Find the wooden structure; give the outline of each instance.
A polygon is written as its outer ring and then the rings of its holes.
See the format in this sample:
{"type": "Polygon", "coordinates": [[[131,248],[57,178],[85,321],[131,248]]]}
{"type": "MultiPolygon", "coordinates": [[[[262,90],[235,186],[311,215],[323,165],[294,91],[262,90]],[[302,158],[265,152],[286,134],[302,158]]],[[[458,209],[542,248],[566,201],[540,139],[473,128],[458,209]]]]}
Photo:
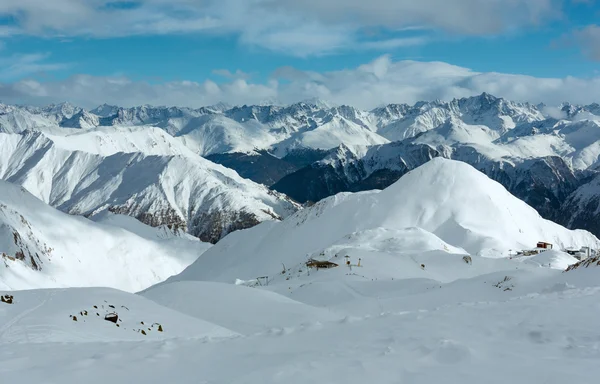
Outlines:
{"type": "Polygon", "coordinates": [[[541,241],[543,242],[538,242],[536,247],[538,248],[547,249],[552,249],[553,247],[554,246],[550,243],[545,242],[541,241]]]}
{"type": "Polygon", "coordinates": [[[261,276],[256,278],[257,285],[262,286],[264,285],[260,282],[262,281],[260,280],[264,281],[264,284],[266,286],[268,286],[269,281],[268,276],[261,276]]]}

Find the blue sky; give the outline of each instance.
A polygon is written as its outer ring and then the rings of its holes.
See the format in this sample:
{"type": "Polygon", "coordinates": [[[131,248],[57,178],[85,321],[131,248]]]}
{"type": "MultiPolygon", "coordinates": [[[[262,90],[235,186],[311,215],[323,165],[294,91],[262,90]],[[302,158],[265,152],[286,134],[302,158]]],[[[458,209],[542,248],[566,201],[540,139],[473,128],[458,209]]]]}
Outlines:
{"type": "MultiPolygon", "coordinates": [[[[408,88],[405,96],[396,91],[377,96],[374,104],[389,102],[411,102],[418,97],[449,97],[483,91],[505,92],[507,97],[553,102],[574,97],[580,102],[600,101],[592,86],[600,75],[600,28],[594,24],[600,17],[600,5],[594,0],[373,0],[158,0],[132,1],[84,0],[19,0],[0,0],[0,99],[6,102],[43,103],[64,98],[76,103],[92,105],[97,102],[178,104],[184,101],[192,105],[222,101],[242,104],[270,99],[290,102],[313,95],[347,103],[350,90],[335,82],[354,73],[359,83],[364,82],[364,69],[375,63],[387,62],[387,82],[408,88]],[[512,88],[504,85],[510,73],[540,80],[531,92],[519,91],[524,81],[515,79],[512,88]],[[415,61],[422,64],[421,72],[411,67],[412,85],[398,82],[406,68],[404,61],[415,61]],[[430,62],[446,63],[445,69],[436,68],[436,76],[424,72],[430,62]],[[432,90],[420,94],[416,91],[420,77],[432,90]],[[477,76],[477,87],[464,87],[465,79],[477,76]],[[575,79],[587,86],[575,95],[575,79]],[[556,99],[546,100],[549,87],[556,93],[556,99]],[[482,73],[489,77],[487,85],[480,83],[482,73]],[[448,70],[456,81],[447,84],[448,70]],[[548,77],[565,84],[548,84],[548,77]]],[[[374,93],[383,91],[381,85],[368,84],[374,93]]],[[[381,76],[374,75],[372,81],[386,82],[381,76]]]]}

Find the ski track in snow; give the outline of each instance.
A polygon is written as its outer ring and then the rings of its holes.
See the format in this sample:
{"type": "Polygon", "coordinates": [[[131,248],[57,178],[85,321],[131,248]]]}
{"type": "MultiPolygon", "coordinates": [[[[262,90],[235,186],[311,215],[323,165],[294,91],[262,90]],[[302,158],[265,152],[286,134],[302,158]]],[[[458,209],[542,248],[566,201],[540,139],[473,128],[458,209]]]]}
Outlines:
{"type": "MultiPolygon", "coordinates": [[[[9,321],[0,328],[0,343],[2,343],[6,334],[10,331],[13,326],[17,324],[20,320],[31,314],[48,303],[52,298],[56,292],[53,291],[49,293],[47,298],[39,304],[33,307],[22,312],[9,321]]],[[[28,343],[30,341],[26,332],[25,334],[25,338],[28,343]]]]}

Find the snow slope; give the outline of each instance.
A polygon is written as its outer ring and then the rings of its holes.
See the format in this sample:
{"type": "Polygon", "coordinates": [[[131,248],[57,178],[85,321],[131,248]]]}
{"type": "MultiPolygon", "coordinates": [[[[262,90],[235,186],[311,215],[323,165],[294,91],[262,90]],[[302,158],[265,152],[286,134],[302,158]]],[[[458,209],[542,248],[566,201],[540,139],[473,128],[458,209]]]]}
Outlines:
{"type": "Polygon", "coordinates": [[[193,157],[194,153],[188,148],[163,130],[152,126],[120,126],[118,127],[102,127],[86,130],[79,130],[44,132],[44,135],[58,147],[69,151],[79,151],[106,156],[113,155],[120,152],[127,153],[142,153],[146,155],[183,156],[193,157]]]}
{"type": "MultiPolygon", "coordinates": [[[[21,289],[82,286],[108,286],[130,291],[140,290],[165,279],[171,275],[178,273],[208,249],[209,245],[197,239],[171,236],[161,240],[158,236],[140,236],[141,229],[135,233],[116,226],[96,223],[84,218],[65,214],[45,204],[20,187],[0,181],[0,289],[21,289]]],[[[153,231],[146,226],[143,232],[153,231]]]]}
{"type": "MultiPolygon", "coordinates": [[[[600,306],[599,268],[580,268],[562,273],[560,264],[573,262],[556,249],[533,257],[508,257],[508,247],[528,246],[542,239],[555,242],[555,246],[600,245],[598,239],[583,231],[570,231],[540,218],[533,210],[467,164],[439,158],[421,166],[384,191],[335,195],[281,222],[265,222],[253,228],[232,233],[210,249],[181,275],[134,295],[104,288],[0,292],[11,304],[0,301],[0,368],[3,380],[30,383],[202,383],[337,383],[360,384],[366,382],[424,384],[428,383],[495,384],[513,383],[594,384],[600,371],[599,337],[594,326],[600,306]],[[308,257],[340,263],[337,268],[308,271],[304,264],[308,257]],[[102,315],[115,310],[123,320],[119,327],[102,319],[102,315]],[[350,256],[351,267],[344,266],[344,255],[350,256]]],[[[119,216],[96,217],[150,236],[119,216]]]]}
{"type": "Polygon", "coordinates": [[[11,292],[14,298],[13,305],[0,305],[0,345],[5,344],[26,342],[30,344],[55,343],[84,343],[124,341],[164,340],[180,337],[200,339],[234,337],[236,333],[205,321],[182,314],[156,304],[139,296],[109,288],[72,288],[68,289],[49,289],[11,292]],[[105,316],[115,312],[119,318],[116,324],[105,320],[105,316]],[[160,324],[162,331],[157,330],[160,324]]]}
{"type": "MultiPolygon", "coordinates": [[[[112,213],[108,211],[103,211],[88,218],[94,222],[122,228],[139,236],[145,238],[152,240],[160,239],[161,240],[169,240],[178,238],[182,238],[192,240],[197,240],[196,238],[188,234],[182,229],[166,225],[161,225],[157,227],[151,227],[130,216],[117,214],[112,213]]],[[[207,248],[210,246],[207,242],[202,244],[206,244],[207,248]]]]}
{"type": "Polygon", "coordinates": [[[370,260],[363,254],[365,263],[374,262],[382,251],[390,259],[408,260],[416,269],[422,263],[420,259],[431,253],[438,258],[451,254],[459,261],[463,255],[494,257],[506,256],[509,250],[532,248],[540,240],[552,242],[557,248],[585,246],[600,247],[599,239],[585,231],[572,231],[544,219],[533,209],[507,192],[505,188],[465,163],[440,158],[436,158],[408,173],[397,182],[383,191],[364,192],[355,194],[342,193],[324,200],[279,223],[274,222],[264,223],[252,229],[235,233],[225,238],[179,275],[169,280],[207,280],[233,283],[237,279],[247,280],[280,274],[282,262],[295,273],[309,257],[324,259],[344,263],[343,255],[367,248],[371,253],[370,260]],[[347,238],[363,236],[360,241],[346,246],[347,238]],[[415,247],[408,246],[413,243],[420,244],[415,247]]]}
{"type": "Polygon", "coordinates": [[[324,309],[310,306],[272,292],[239,285],[192,281],[184,281],[171,283],[159,284],[140,293],[142,296],[174,310],[215,323],[245,335],[265,332],[275,327],[290,327],[299,326],[306,323],[331,321],[344,317],[324,309]]]}
{"type": "Polygon", "coordinates": [[[205,156],[216,153],[239,152],[251,152],[256,148],[265,148],[276,141],[276,136],[270,133],[269,129],[254,120],[238,122],[219,114],[213,115],[206,115],[191,121],[181,130],[177,133],[176,138],[182,143],[196,153],[205,156]]]}
{"type": "MultiPolygon", "coordinates": [[[[307,300],[317,300],[348,314],[341,319],[315,320],[291,327],[287,321],[296,310],[306,308],[305,316],[314,311],[311,306],[291,305],[288,311],[274,300],[268,302],[276,308],[267,324],[281,324],[265,331],[238,337],[218,326],[169,310],[142,298],[109,290],[86,289],[14,292],[14,304],[0,303],[0,364],[3,380],[30,383],[126,383],[130,382],[225,383],[299,383],[316,382],[360,384],[365,382],[422,384],[439,382],[468,384],[535,383],[559,384],[566,382],[594,384],[599,373],[598,335],[595,328],[600,290],[597,269],[587,268],[566,273],[504,259],[505,268],[448,283],[422,279],[370,280],[347,274],[332,276],[330,271],[320,271],[317,275],[330,277],[328,286],[309,281],[305,286],[313,294],[301,296],[307,300]],[[85,316],[85,322],[70,320],[71,312],[114,304],[123,318],[123,327],[85,316]],[[141,321],[161,323],[164,332],[148,331],[146,336],[132,330],[141,328],[141,321]],[[343,304],[331,289],[335,283],[355,296],[343,304]]],[[[231,303],[221,303],[233,311],[221,314],[230,322],[242,324],[246,313],[235,309],[236,303],[244,307],[244,300],[253,296],[257,303],[272,296],[262,288],[251,288],[233,287],[221,298],[228,297],[231,303]]],[[[174,306],[180,305],[195,283],[171,285],[174,306]]],[[[202,317],[204,301],[191,300],[186,310],[202,317]]],[[[250,319],[268,315],[251,311],[250,319]]],[[[475,260],[472,266],[463,263],[463,269],[478,268],[475,260]]],[[[286,281],[271,288],[287,289],[286,281]]],[[[480,259],[485,263],[500,260],[480,259]]]]}
{"type": "Polygon", "coordinates": [[[0,145],[3,149],[3,156],[0,160],[0,178],[22,186],[37,197],[67,213],[83,215],[95,214],[106,210],[132,216],[151,226],[168,225],[183,229],[204,241],[215,242],[230,231],[251,226],[259,222],[284,217],[297,210],[298,206],[282,195],[241,177],[231,170],[202,158],[176,143],[173,138],[158,130],[152,130],[146,133],[138,128],[122,132],[121,139],[102,140],[102,132],[90,132],[59,138],[39,132],[28,132],[21,134],[0,134],[0,145]],[[126,152],[121,150],[131,145],[143,152],[126,152]],[[157,148],[150,151],[151,143],[156,143],[157,148]],[[146,155],[153,152],[157,155],[146,155]]]}

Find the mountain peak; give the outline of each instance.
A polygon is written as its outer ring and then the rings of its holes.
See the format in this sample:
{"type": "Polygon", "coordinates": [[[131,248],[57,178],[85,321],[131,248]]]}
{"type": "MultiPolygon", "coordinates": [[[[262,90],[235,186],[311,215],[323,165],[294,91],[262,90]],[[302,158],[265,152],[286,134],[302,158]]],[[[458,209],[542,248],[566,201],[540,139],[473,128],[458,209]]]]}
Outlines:
{"type": "Polygon", "coordinates": [[[317,107],[317,108],[326,109],[331,109],[339,106],[339,105],[317,97],[312,97],[314,98],[309,98],[301,101],[301,102],[295,104],[305,104],[317,107]]]}

